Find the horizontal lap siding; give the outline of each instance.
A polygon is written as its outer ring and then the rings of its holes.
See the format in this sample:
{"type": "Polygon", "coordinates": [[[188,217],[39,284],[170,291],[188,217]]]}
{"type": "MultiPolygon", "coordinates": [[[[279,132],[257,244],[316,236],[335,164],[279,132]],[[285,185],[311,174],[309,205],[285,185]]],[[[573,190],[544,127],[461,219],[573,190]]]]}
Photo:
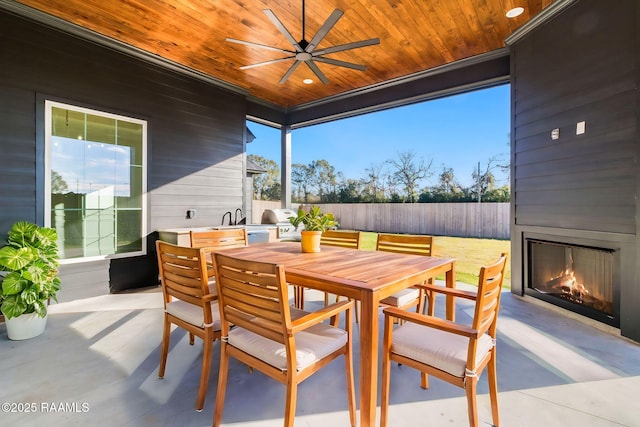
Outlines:
{"type": "MultiPolygon", "coordinates": [[[[44,166],[42,136],[37,134],[36,113],[43,110],[43,99],[50,99],[147,120],[148,124],[148,171],[147,178],[149,219],[148,230],[150,234],[158,229],[219,224],[224,212],[243,207],[243,139],[246,116],[246,101],[244,97],[215,87],[202,81],[187,77],[31,22],[0,11],[0,147],[3,151],[0,161],[0,174],[3,184],[0,194],[0,239],[14,221],[24,219],[40,223],[42,219],[43,200],[42,175],[44,166]],[[186,209],[196,209],[196,219],[186,220],[186,209]]],[[[122,277],[121,281],[137,281],[136,274],[121,274],[122,268],[131,269],[136,260],[114,260],[111,264],[111,277],[122,277]]],[[[156,261],[142,260],[144,270],[156,261]]],[[[154,247],[148,246],[152,259],[154,247]]]]}
{"type": "Polygon", "coordinates": [[[521,226],[543,226],[635,234],[637,162],[636,120],[637,96],[633,20],[625,17],[629,12],[626,2],[603,3],[587,0],[582,10],[570,8],[555,21],[545,24],[543,31],[537,31],[512,46],[514,119],[513,128],[514,140],[513,153],[515,224],[521,226]],[[576,135],[576,125],[578,121],[586,121],[586,134],[576,135]],[[561,132],[558,140],[551,140],[551,132],[556,127],[561,132]],[[617,26],[619,31],[609,31],[611,25],[617,26]]]}

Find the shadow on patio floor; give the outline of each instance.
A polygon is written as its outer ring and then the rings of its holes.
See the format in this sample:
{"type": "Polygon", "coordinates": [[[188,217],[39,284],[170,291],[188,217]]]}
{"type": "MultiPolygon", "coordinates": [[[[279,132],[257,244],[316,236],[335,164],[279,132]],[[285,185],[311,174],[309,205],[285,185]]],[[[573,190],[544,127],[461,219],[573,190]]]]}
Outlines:
{"type": "MultiPolygon", "coordinates": [[[[17,404],[7,410],[4,405],[0,424],[22,426],[207,426],[211,424],[216,391],[218,353],[214,357],[205,409],[199,413],[194,410],[199,378],[202,345],[188,346],[188,337],[180,330],[174,330],[165,379],[157,379],[162,325],[162,299],[158,289],[144,292],[100,296],[51,306],[47,329],[41,337],[25,341],[8,341],[4,324],[0,325],[0,401],[17,404]]],[[[502,426],[640,426],[640,419],[634,409],[640,384],[640,346],[592,324],[579,321],[564,313],[505,292],[502,299],[498,340],[498,379],[501,422],[502,426]]],[[[393,366],[390,420],[391,426],[468,426],[464,391],[432,378],[428,392],[419,388],[419,374],[410,368],[393,366]]],[[[223,423],[235,426],[282,426],[285,388],[281,384],[232,361],[223,423]]],[[[339,359],[300,385],[296,421],[299,426],[348,426],[343,363],[339,359]]],[[[485,373],[479,381],[479,415],[482,425],[490,425],[491,417],[485,373]]],[[[458,321],[469,320],[473,309],[466,301],[457,301],[458,321]]],[[[309,304],[320,304],[321,294],[307,292],[309,304]]],[[[359,354],[356,354],[355,367],[357,372],[359,354]]]]}

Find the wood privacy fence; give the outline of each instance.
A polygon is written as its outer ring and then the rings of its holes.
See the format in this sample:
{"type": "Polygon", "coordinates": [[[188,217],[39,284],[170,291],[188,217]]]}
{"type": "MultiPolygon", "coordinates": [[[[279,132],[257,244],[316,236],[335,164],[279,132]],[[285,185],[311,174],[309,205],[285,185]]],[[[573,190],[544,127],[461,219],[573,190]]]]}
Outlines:
{"type": "MultiPolygon", "coordinates": [[[[425,234],[448,236],[510,239],[510,203],[422,203],[408,204],[382,203],[372,204],[316,204],[325,212],[332,212],[340,224],[340,228],[357,230],[394,233],[425,234]]],[[[265,209],[280,208],[280,202],[253,200],[252,217],[254,223],[260,223],[262,213],[265,209]]],[[[293,204],[293,208],[297,210],[298,204],[293,204]]]]}

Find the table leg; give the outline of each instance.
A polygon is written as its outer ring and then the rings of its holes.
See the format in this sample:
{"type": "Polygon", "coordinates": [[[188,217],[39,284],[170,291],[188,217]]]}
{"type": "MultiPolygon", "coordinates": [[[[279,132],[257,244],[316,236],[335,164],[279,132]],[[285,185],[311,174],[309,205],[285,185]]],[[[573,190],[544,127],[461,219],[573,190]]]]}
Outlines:
{"type": "Polygon", "coordinates": [[[374,426],[376,422],[377,394],[378,364],[378,344],[379,332],[378,317],[377,313],[379,305],[377,298],[372,292],[364,292],[361,299],[360,346],[360,426],[365,427],[374,426]]]}
{"type": "MultiPolygon", "coordinates": [[[[455,321],[455,297],[447,294],[446,299],[446,315],[447,319],[451,321],[455,321]]],[[[446,287],[451,288],[456,288],[455,273],[455,265],[453,262],[450,269],[446,273],[446,287]]]]}

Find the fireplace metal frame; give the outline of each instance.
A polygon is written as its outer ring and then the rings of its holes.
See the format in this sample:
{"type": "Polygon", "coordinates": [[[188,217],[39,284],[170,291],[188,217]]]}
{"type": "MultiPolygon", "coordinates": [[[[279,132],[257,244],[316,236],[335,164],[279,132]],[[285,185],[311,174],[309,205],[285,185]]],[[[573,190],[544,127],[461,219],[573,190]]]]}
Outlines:
{"type": "Polygon", "coordinates": [[[523,233],[522,237],[523,263],[523,290],[525,294],[550,303],[568,310],[618,328],[620,327],[620,302],[621,280],[621,247],[614,242],[588,239],[566,236],[543,235],[536,233],[523,233]],[[553,244],[579,247],[598,250],[605,250],[612,253],[613,283],[613,315],[611,316],[601,311],[565,300],[552,295],[545,294],[536,290],[531,287],[531,257],[529,241],[546,242],[553,244]]]}

